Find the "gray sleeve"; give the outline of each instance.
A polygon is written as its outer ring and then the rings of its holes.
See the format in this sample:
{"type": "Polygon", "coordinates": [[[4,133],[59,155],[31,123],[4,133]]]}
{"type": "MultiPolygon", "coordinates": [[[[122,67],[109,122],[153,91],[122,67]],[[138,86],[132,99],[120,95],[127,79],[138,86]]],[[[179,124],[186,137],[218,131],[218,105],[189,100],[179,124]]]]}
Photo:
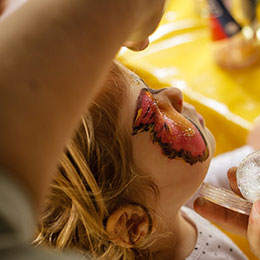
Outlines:
{"type": "Polygon", "coordinates": [[[87,256],[80,256],[72,253],[60,254],[56,252],[46,251],[39,248],[34,248],[30,245],[34,231],[35,225],[35,218],[29,197],[19,184],[4,170],[0,168],[0,256],[1,260],[41,260],[76,260],[91,259],[87,256]]]}

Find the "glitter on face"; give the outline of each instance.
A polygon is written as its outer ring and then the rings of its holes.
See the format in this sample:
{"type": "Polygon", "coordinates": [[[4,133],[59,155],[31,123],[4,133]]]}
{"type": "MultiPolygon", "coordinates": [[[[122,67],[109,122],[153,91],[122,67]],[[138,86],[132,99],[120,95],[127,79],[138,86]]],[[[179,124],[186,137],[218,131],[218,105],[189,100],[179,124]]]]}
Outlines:
{"type": "Polygon", "coordinates": [[[153,143],[157,143],[161,146],[162,153],[171,159],[178,157],[184,159],[184,161],[192,165],[196,163],[205,161],[209,157],[209,152],[206,141],[199,129],[189,118],[185,118],[182,114],[178,113],[173,107],[170,112],[164,111],[164,109],[159,107],[151,92],[144,87],[140,92],[138,99],[136,113],[133,125],[133,135],[146,131],[146,132],[150,132],[153,143]]]}

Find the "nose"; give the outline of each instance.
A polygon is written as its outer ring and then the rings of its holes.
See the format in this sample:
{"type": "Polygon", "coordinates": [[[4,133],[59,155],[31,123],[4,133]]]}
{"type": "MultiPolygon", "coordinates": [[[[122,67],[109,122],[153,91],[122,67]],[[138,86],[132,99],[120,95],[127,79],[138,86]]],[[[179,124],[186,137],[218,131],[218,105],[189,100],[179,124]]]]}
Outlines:
{"type": "Polygon", "coordinates": [[[177,88],[173,87],[169,87],[164,89],[157,94],[155,96],[159,108],[165,108],[170,105],[174,107],[177,111],[177,112],[182,113],[183,107],[183,95],[181,90],[177,88]]]}

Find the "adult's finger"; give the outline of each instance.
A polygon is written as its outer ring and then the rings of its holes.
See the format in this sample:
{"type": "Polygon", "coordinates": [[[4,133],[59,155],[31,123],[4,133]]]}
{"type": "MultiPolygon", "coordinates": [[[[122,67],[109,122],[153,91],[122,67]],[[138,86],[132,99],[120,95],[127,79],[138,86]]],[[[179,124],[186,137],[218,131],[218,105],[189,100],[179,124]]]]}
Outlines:
{"type": "Polygon", "coordinates": [[[249,132],[247,140],[247,144],[251,146],[256,150],[260,149],[260,116],[258,116],[255,120],[252,128],[249,132]]]}
{"type": "Polygon", "coordinates": [[[148,47],[149,43],[149,39],[148,38],[144,40],[139,42],[132,41],[128,41],[123,45],[126,47],[134,51],[141,51],[148,47]]]}
{"type": "Polygon", "coordinates": [[[216,224],[220,227],[226,230],[246,237],[247,232],[248,220],[248,216],[241,214],[238,213],[211,202],[203,198],[200,197],[195,200],[194,205],[194,210],[203,217],[216,224]]]}
{"type": "Polygon", "coordinates": [[[252,251],[256,256],[260,258],[260,199],[253,204],[253,205],[249,219],[248,229],[247,234],[249,243],[252,251]]]}
{"type": "Polygon", "coordinates": [[[133,50],[140,50],[145,49],[148,45],[149,44],[148,37],[155,31],[158,26],[160,22],[164,12],[165,4],[166,0],[141,0],[140,3],[142,7],[143,11],[143,17],[133,30],[132,32],[129,36],[125,45],[126,46],[133,50]]]}
{"type": "Polygon", "coordinates": [[[229,182],[230,187],[233,191],[234,192],[238,195],[242,197],[243,197],[239,189],[237,184],[237,180],[236,175],[237,167],[233,167],[228,170],[227,175],[229,182]]]}

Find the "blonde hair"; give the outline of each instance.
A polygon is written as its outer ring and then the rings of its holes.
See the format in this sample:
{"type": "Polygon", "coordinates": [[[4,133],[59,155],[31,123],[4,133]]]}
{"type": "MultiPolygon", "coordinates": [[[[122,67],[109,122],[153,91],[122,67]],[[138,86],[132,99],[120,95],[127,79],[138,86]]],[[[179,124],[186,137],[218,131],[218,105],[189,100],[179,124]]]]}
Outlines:
{"type": "Polygon", "coordinates": [[[118,63],[114,62],[104,87],[90,107],[87,113],[82,116],[81,122],[73,138],[68,143],[60,161],[55,179],[51,185],[51,189],[49,197],[46,201],[42,211],[38,235],[34,243],[47,245],[62,249],[69,248],[91,253],[95,257],[106,259],[135,259],[139,256],[149,257],[150,253],[146,248],[151,242],[148,235],[147,240],[129,249],[118,246],[111,242],[105,228],[106,220],[110,213],[119,206],[131,203],[139,205],[149,211],[141,202],[147,192],[158,193],[156,185],[137,168],[133,160],[131,139],[126,131],[119,123],[120,110],[128,95],[129,77],[118,63]]]}

